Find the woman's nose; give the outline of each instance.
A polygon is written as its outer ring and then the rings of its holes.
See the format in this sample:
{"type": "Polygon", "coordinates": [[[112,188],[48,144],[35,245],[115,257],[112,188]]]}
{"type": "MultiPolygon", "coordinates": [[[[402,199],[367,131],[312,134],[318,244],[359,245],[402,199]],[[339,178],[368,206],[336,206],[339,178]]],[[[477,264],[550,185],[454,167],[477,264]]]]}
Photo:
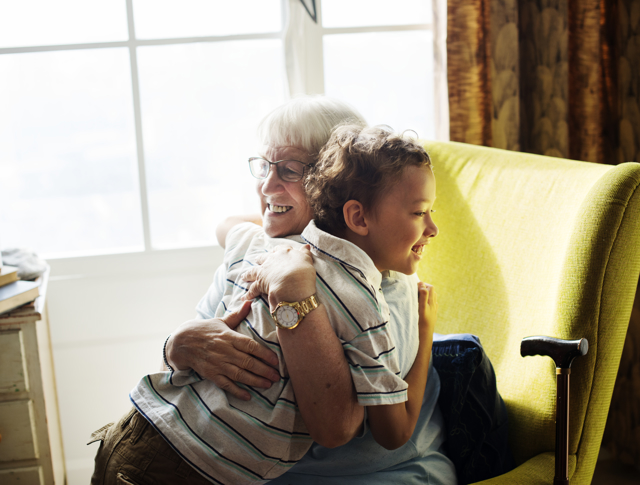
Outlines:
{"type": "Polygon", "coordinates": [[[264,195],[268,195],[278,193],[283,191],[283,185],[282,181],[279,177],[275,166],[271,166],[266,178],[262,181],[262,185],[261,190],[264,195]]]}

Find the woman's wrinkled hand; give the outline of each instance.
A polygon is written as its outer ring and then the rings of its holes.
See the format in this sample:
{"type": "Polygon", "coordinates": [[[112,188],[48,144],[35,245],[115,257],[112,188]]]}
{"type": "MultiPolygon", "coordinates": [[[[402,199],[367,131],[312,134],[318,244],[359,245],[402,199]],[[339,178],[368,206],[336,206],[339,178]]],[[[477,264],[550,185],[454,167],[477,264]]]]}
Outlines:
{"type": "Polygon", "coordinates": [[[251,303],[246,301],[239,310],[220,318],[204,320],[191,320],[184,323],[171,335],[166,346],[166,358],[174,368],[182,370],[191,368],[204,378],[213,382],[220,388],[240,399],[249,400],[250,396],[247,391],[239,387],[236,382],[259,388],[269,388],[273,382],[277,382],[280,378],[278,371],[278,359],[276,354],[249,337],[238,333],[234,330],[250,311],[251,303]]]}
{"type": "Polygon", "coordinates": [[[258,264],[243,274],[242,278],[249,283],[248,290],[243,299],[250,300],[264,294],[268,294],[270,307],[272,312],[280,301],[294,302],[302,300],[316,293],[316,273],[313,263],[310,247],[306,245],[297,250],[285,245],[276,246],[271,252],[263,254],[257,261],[258,264]]]}

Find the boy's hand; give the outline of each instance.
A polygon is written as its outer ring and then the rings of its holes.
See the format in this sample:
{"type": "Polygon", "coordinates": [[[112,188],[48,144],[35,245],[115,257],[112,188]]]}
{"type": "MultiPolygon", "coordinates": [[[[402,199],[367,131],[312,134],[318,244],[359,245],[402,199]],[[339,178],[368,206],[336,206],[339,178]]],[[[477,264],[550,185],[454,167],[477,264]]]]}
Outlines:
{"type": "Polygon", "coordinates": [[[437,311],[438,305],[436,292],[433,286],[420,281],[418,284],[419,300],[419,326],[420,330],[426,330],[432,335],[434,331],[437,319],[437,311]]]}

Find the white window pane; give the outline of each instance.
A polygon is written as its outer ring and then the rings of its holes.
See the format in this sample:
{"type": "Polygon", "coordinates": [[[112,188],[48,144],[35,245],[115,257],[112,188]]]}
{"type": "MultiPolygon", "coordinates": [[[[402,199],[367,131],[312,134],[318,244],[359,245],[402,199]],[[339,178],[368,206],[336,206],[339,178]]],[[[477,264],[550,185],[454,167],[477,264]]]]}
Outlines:
{"type": "Polygon", "coordinates": [[[393,25],[424,24],[432,22],[432,5],[431,0],[376,0],[322,0],[322,23],[324,27],[351,27],[393,25]]]}
{"type": "Polygon", "coordinates": [[[264,115],[284,101],[285,91],[283,60],[281,40],[270,40],[203,43],[138,48],[142,112],[152,245],[157,248],[211,244],[216,244],[215,226],[230,214],[257,212],[259,207],[254,191],[255,181],[250,174],[247,159],[255,154],[255,134],[257,125],[264,115]]]}
{"type": "Polygon", "coordinates": [[[218,0],[134,0],[134,14],[136,38],[143,39],[218,36],[239,34],[277,32],[281,31],[281,0],[246,0],[240,1],[218,0]]]}
{"type": "Polygon", "coordinates": [[[59,45],[64,44],[123,41],[128,39],[128,33],[125,0],[16,0],[0,0],[0,47],[10,47],[44,45],[59,45]]]}
{"type": "Polygon", "coordinates": [[[387,124],[397,131],[412,129],[422,138],[435,138],[434,107],[433,37],[431,31],[414,31],[410,32],[395,32],[325,35],[323,39],[325,75],[325,94],[344,100],[357,107],[370,125],[387,124]]]}
{"type": "Polygon", "coordinates": [[[93,253],[143,249],[129,61],[128,51],[122,48],[6,55],[0,56],[0,152],[2,183],[0,194],[0,243],[3,247],[24,246],[46,255],[93,253]]]}

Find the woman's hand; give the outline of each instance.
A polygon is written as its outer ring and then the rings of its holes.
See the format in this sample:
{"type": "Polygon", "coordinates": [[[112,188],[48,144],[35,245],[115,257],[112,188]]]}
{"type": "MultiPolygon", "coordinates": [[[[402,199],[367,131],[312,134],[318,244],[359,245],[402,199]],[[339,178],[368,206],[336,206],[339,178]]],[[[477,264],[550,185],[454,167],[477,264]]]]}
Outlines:
{"type": "Polygon", "coordinates": [[[264,255],[257,260],[258,265],[245,272],[243,279],[250,283],[248,290],[244,297],[245,300],[250,300],[262,294],[268,294],[270,307],[272,312],[280,301],[294,302],[302,300],[316,293],[316,274],[310,249],[308,245],[304,246],[297,250],[285,245],[275,247],[273,251],[264,255]]]}
{"type": "Polygon", "coordinates": [[[218,387],[243,400],[250,400],[249,393],[237,386],[236,382],[259,388],[269,388],[272,382],[277,382],[280,378],[277,369],[278,359],[275,353],[248,337],[238,333],[234,330],[250,311],[250,302],[245,302],[240,310],[229,314],[224,317],[206,320],[193,320],[183,323],[171,336],[166,345],[166,358],[173,367],[181,370],[191,368],[201,376],[215,383],[218,387]]]}

